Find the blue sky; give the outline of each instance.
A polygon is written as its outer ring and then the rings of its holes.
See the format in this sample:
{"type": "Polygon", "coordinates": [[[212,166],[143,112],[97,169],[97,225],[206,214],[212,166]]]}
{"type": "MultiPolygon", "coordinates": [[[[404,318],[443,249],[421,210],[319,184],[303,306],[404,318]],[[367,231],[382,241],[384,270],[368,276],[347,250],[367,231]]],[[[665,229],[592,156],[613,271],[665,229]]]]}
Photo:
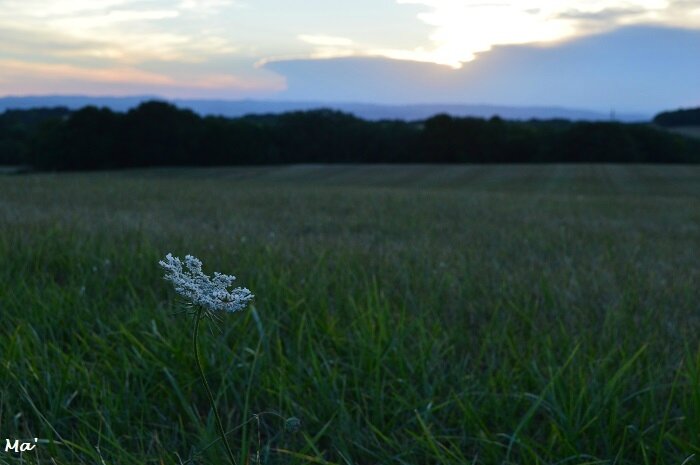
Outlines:
{"type": "Polygon", "coordinates": [[[460,0],[173,0],[0,0],[0,95],[82,94],[87,95],[119,95],[156,94],[164,97],[287,100],[291,99],[399,103],[432,102],[575,106],[602,110],[649,111],[677,106],[700,105],[700,0],[512,0],[508,1],[460,0]]]}

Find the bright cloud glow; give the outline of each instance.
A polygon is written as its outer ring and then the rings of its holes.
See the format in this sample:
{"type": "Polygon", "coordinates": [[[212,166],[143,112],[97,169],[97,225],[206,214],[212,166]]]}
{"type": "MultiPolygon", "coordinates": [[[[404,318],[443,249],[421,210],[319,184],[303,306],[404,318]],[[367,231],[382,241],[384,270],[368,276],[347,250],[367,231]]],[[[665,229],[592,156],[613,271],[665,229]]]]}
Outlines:
{"type": "Polygon", "coordinates": [[[517,0],[489,3],[479,0],[396,0],[400,4],[416,4],[428,7],[430,11],[419,13],[418,18],[435,29],[430,38],[432,46],[409,50],[376,50],[375,53],[394,58],[433,62],[458,68],[475,58],[478,53],[485,52],[498,45],[551,42],[586,33],[599,32],[620,25],[657,22],[664,24],[682,24],[688,21],[684,17],[687,9],[682,2],[675,4],[667,0],[517,0]]]}
{"type": "Polygon", "coordinates": [[[300,40],[301,40],[310,44],[322,46],[338,46],[342,47],[347,46],[353,46],[353,41],[349,39],[341,37],[337,37],[324,35],[313,35],[303,34],[298,36],[300,40]]]}

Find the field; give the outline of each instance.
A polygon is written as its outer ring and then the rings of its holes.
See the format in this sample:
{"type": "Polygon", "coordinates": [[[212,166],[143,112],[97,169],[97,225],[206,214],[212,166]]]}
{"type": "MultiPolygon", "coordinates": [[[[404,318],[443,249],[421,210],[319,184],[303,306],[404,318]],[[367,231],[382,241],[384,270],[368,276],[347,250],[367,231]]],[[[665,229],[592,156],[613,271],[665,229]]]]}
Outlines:
{"type": "Polygon", "coordinates": [[[683,127],[679,127],[669,128],[668,130],[675,133],[691,137],[700,138],[700,127],[696,126],[685,126],[683,127]]]}
{"type": "Polygon", "coordinates": [[[157,263],[167,252],[201,257],[206,272],[234,273],[256,296],[253,309],[227,316],[201,333],[206,369],[239,463],[400,464],[700,464],[700,166],[543,165],[517,166],[307,166],[142,170],[102,173],[29,174],[0,177],[0,438],[39,438],[37,448],[20,456],[0,449],[0,463],[93,464],[224,464],[225,458],[207,400],[198,380],[191,348],[191,324],[157,263]],[[302,420],[298,432],[288,428],[291,416],[302,420]]]}

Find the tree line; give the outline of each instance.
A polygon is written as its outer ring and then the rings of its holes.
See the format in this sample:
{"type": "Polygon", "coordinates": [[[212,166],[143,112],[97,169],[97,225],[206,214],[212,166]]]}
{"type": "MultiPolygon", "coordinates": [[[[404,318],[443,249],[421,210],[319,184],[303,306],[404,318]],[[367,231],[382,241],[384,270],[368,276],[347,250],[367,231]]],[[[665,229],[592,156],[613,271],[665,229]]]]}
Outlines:
{"type": "Polygon", "coordinates": [[[0,117],[0,164],[27,165],[39,170],[85,170],[156,166],[192,166],[312,163],[543,163],[547,162],[684,163],[700,163],[700,141],[673,134],[646,124],[625,124],[613,122],[574,122],[562,120],[516,122],[499,119],[464,118],[440,115],[418,122],[390,121],[371,122],[334,110],[318,110],[269,115],[254,115],[237,118],[204,117],[164,102],[150,101],[122,114],[104,108],[88,107],[75,111],[62,108],[5,111],[0,117]]]}
{"type": "Polygon", "coordinates": [[[654,117],[653,122],[660,126],[669,127],[700,126],[700,108],[696,108],[692,109],[683,109],[672,111],[663,112],[654,117]]]}

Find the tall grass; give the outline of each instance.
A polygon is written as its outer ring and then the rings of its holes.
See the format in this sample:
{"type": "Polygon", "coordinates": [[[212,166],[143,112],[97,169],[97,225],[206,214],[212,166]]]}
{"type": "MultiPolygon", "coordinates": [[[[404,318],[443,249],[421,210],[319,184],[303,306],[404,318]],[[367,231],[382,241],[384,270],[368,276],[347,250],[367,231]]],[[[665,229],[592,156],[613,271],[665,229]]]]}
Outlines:
{"type": "Polygon", "coordinates": [[[255,310],[237,314],[201,340],[203,363],[239,463],[418,464],[679,464],[700,453],[700,272],[697,259],[700,243],[700,172],[697,167],[622,167],[610,166],[446,167],[312,167],[139,171],[116,173],[0,177],[0,439],[39,437],[40,446],[21,457],[0,450],[0,463],[115,464],[225,463],[225,456],[207,398],[199,388],[188,325],[173,313],[174,302],[156,262],[168,251],[198,255],[210,270],[233,270],[256,295],[255,310]],[[284,419],[301,418],[301,430],[290,431],[284,419]]]}

